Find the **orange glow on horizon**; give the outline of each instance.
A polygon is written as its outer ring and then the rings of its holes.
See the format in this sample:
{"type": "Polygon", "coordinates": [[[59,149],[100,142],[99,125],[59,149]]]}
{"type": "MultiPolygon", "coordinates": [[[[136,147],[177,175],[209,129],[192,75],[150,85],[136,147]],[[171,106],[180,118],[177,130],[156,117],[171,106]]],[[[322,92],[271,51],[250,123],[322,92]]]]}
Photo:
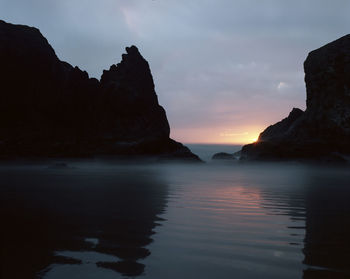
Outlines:
{"type": "Polygon", "coordinates": [[[178,129],[174,128],[171,133],[171,137],[180,142],[190,144],[188,143],[205,144],[223,144],[242,145],[256,142],[260,134],[264,129],[266,127],[246,126],[244,127],[231,128],[221,127],[208,128],[186,129],[178,129]]]}

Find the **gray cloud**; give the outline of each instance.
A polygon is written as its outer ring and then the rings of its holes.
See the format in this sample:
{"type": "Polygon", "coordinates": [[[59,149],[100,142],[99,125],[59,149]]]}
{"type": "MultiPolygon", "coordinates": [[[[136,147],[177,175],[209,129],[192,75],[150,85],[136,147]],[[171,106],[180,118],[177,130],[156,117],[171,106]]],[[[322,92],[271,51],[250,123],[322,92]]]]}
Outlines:
{"type": "Polygon", "coordinates": [[[246,134],[250,126],[260,130],[287,115],[293,106],[305,108],[305,92],[302,66],[308,52],[349,32],[350,20],[348,13],[350,6],[349,0],[297,0],[293,1],[273,0],[186,0],[171,1],[161,0],[102,0],[96,1],[80,0],[0,0],[0,18],[10,22],[26,24],[38,27],[54,47],[59,57],[88,71],[92,76],[99,77],[102,70],[119,61],[125,46],[135,44],[150,63],[161,104],[166,108],[175,138],[187,141],[203,141],[207,138],[221,140],[218,135],[224,134],[229,130],[232,135],[246,134]]]}

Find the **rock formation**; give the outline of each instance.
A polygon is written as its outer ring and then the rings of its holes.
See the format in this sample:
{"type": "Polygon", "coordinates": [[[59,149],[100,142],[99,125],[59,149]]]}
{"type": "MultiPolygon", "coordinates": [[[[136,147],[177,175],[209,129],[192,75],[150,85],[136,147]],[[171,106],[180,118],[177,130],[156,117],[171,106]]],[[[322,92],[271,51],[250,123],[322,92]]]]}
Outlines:
{"type": "Polygon", "coordinates": [[[89,77],[88,73],[59,60],[53,49],[38,29],[26,26],[9,24],[0,20],[0,151],[0,158],[55,156],[53,157],[70,156],[76,157],[102,155],[155,155],[170,158],[184,158],[198,160],[197,156],[191,153],[189,149],[169,138],[170,130],[165,111],[158,103],[152,76],[148,63],[141,55],[135,46],[127,48],[119,64],[111,66],[108,71],[104,71],[100,81],[89,77]]]}
{"type": "Polygon", "coordinates": [[[316,50],[310,52],[304,64],[306,89],[307,91],[307,108],[305,113],[298,109],[293,109],[289,116],[280,122],[269,127],[261,133],[257,142],[252,144],[247,145],[242,148],[242,159],[305,159],[328,160],[342,160],[344,154],[350,154],[350,35],[347,35],[316,50]]]}
{"type": "Polygon", "coordinates": [[[235,154],[226,153],[224,152],[221,152],[217,153],[212,156],[212,160],[234,160],[237,158],[233,155],[235,154]]]}

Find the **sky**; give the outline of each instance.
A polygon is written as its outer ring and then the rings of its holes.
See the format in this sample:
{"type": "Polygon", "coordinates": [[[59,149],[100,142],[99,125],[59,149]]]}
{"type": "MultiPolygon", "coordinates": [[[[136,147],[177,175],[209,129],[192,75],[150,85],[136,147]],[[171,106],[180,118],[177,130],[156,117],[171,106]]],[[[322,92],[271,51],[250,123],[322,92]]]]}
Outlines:
{"type": "Polygon", "coordinates": [[[294,106],[305,110],[306,94],[304,80],[303,63],[309,52],[350,32],[350,0],[160,0],[0,0],[0,19],[13,23],[30,25],[39,28],[55,50],[59,58],[86,71],[93,77],[100,78],[103,70],[120,61],[126,46],[136,45],[150,65],[159,101],[166,111],[171,128],[171,137],[185,143],[213,143],[242,144],[254,141],[265,128],[287,116],[294,106]]]}

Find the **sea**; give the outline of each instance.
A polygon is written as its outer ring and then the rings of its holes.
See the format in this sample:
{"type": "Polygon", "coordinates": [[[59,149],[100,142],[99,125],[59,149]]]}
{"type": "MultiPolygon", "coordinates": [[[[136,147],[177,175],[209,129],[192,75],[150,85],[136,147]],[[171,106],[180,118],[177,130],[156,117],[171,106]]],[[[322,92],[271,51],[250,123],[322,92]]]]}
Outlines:
{"type": "Polygon", "coordinates": [[[267,278],[271,279],[350,278],[350,166],[291,162],[261,163],[230,161],[212,161],[211,156],[218,152],[236,152],[241,146],[225,145],[206,145],[190,144],[189,148],[207,162],[197,164],[175,163],[156,163],[103,160],[72,160],[0,163],[0,195],[1,239],[0,270],[2,279],[31,278],[58,279],[115,279],[119,278],[186,279],[246,279],[267,278]]]}

